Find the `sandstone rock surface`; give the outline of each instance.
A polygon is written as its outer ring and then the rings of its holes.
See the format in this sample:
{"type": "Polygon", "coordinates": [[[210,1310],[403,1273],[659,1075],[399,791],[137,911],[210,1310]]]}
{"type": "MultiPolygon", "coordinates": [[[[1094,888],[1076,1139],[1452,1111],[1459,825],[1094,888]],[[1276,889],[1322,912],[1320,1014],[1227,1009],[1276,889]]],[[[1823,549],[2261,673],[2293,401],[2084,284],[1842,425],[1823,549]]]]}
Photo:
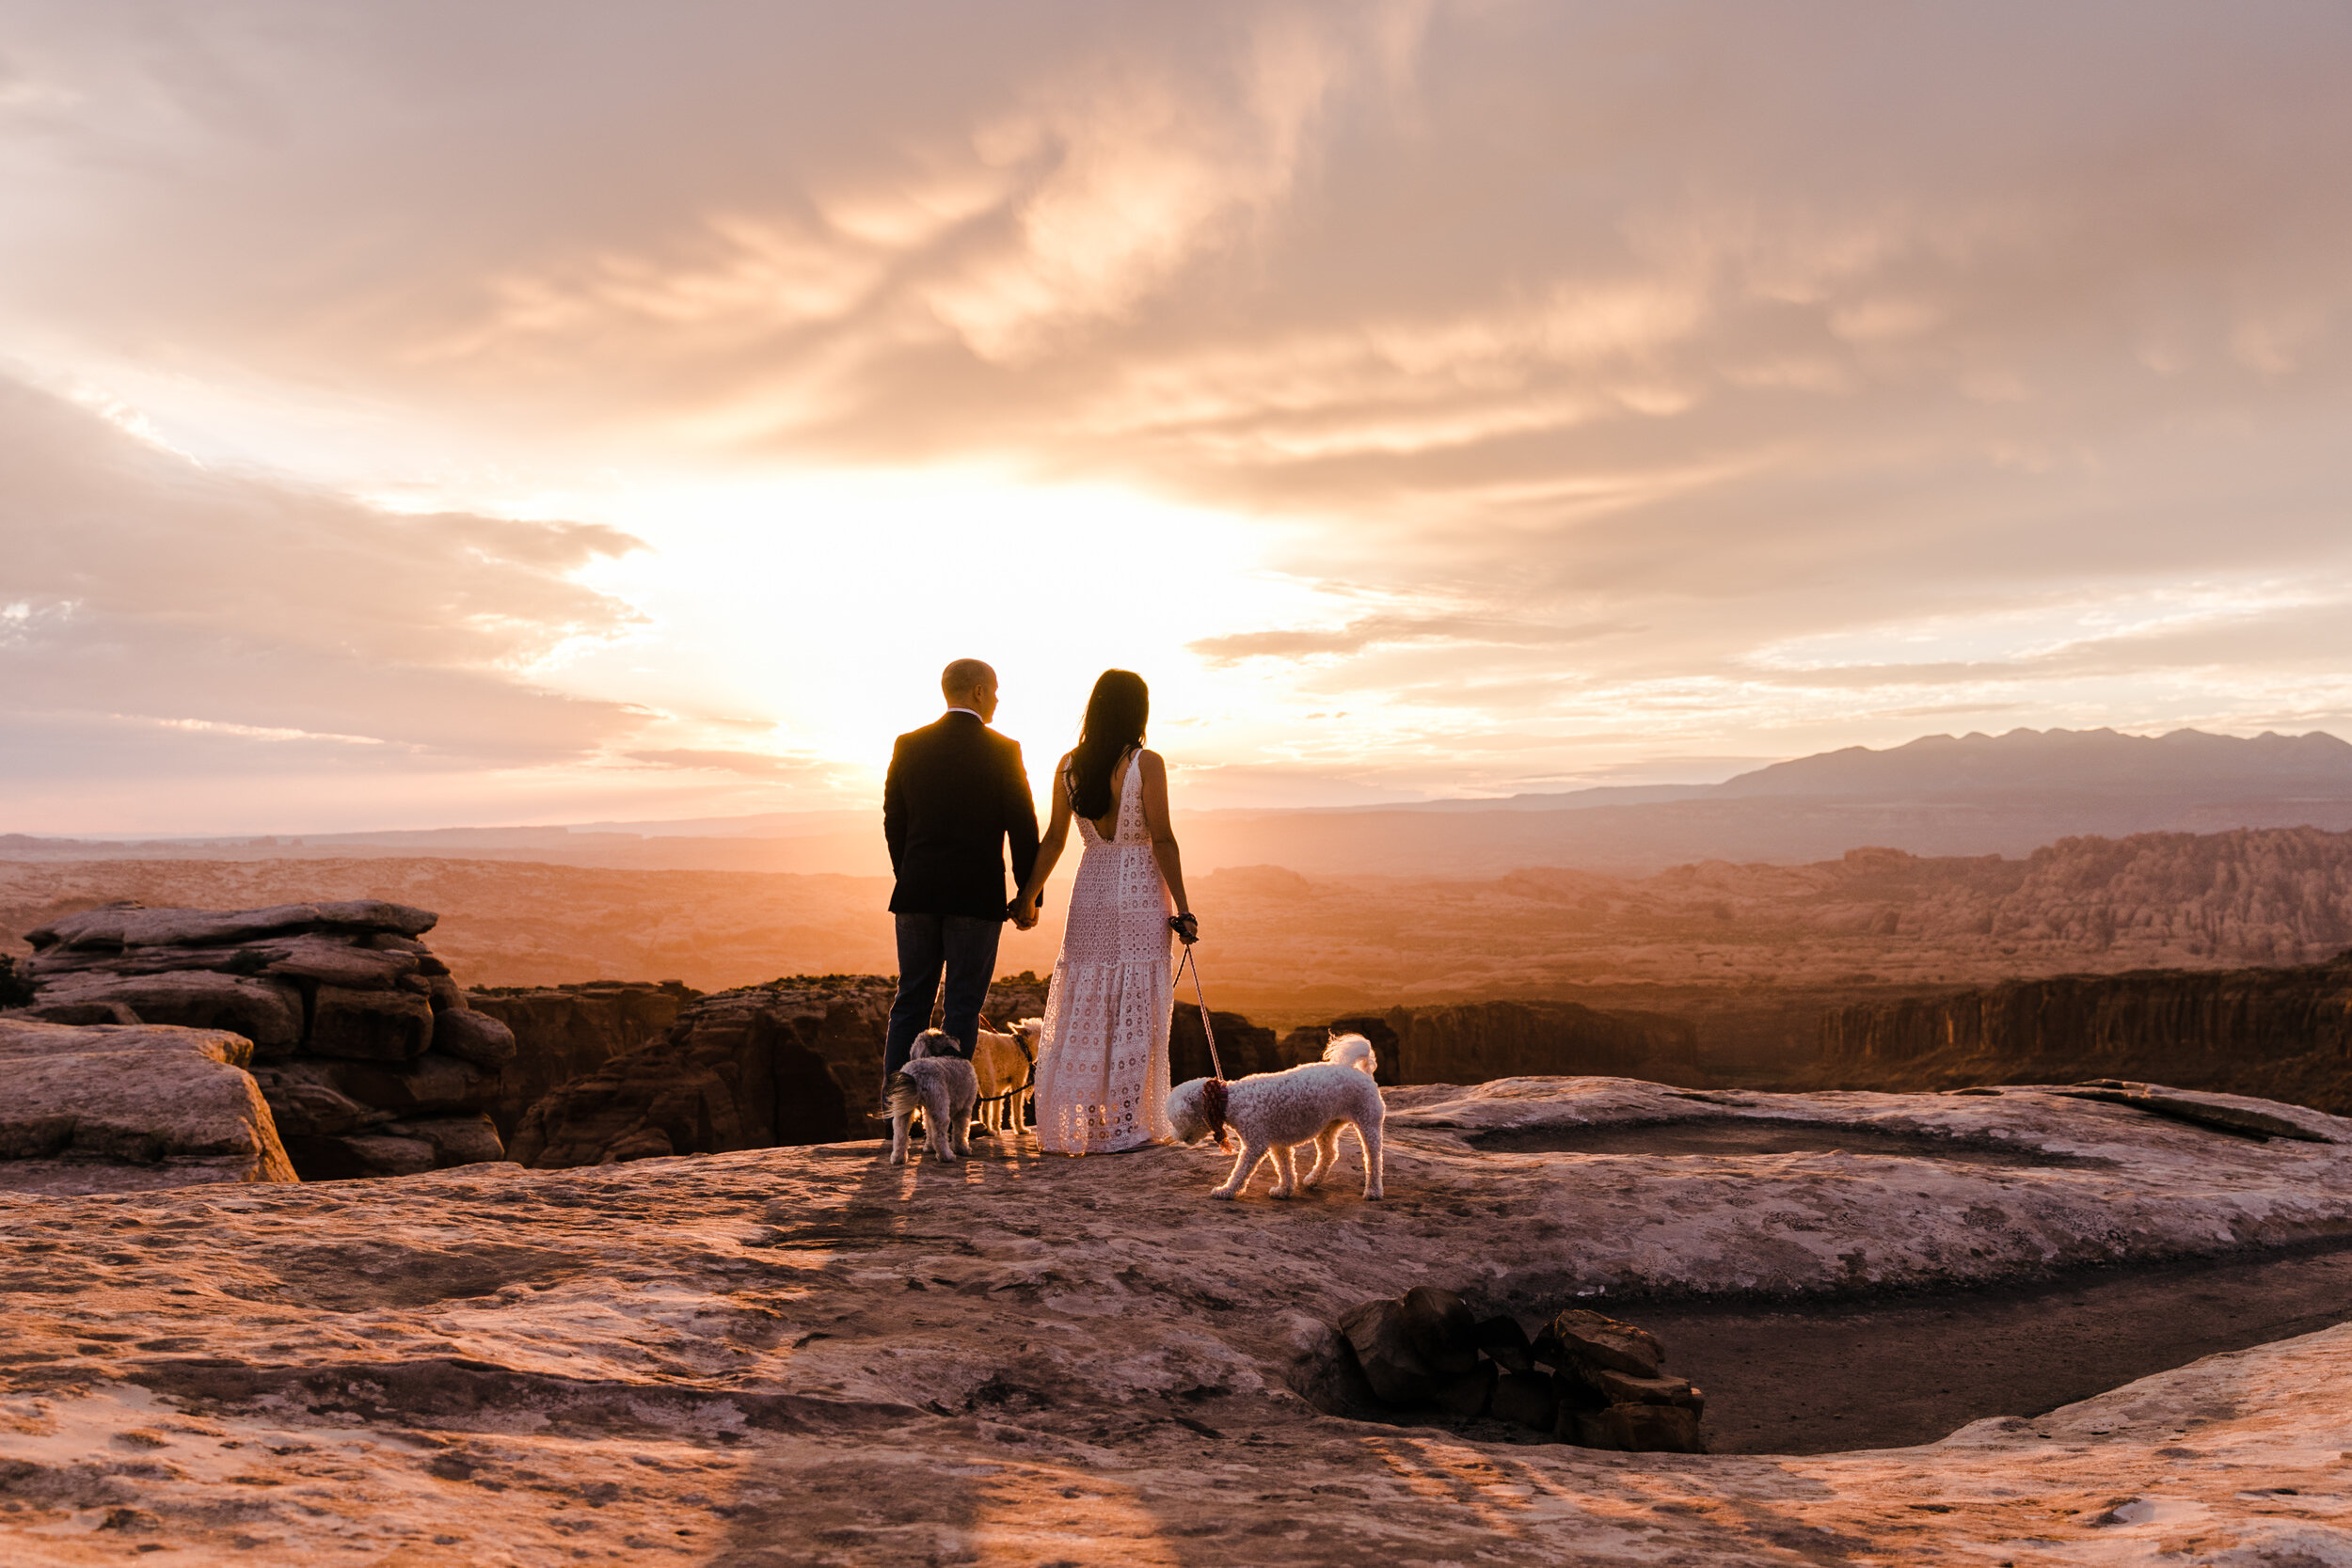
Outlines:
{"type": "Polygon", "coordinates": [[[73,1026],[0,1019],[0,1190],[66,1194],[222,1182],[279,1182],[296,1180],[266,1103],[245,1065],[251,1057],[250,1042],[233,1034],[172,1027],[73,1026]]]}
{"type": "MultiPolygon", "coordinates": [[[[889,1562],[1328,1563],[2169,1562],[2238,1568],[2341,1561],[2352,1521],[2352,1325],[2166,1365],[2101,1393],[2057,1366],[2034,1402],[1867,1451],[1588,1453],[1486,1418],[1408,1427],[1326,1415],[1295,1390],[1337,1388],[1335,1318],[1351,1304],[1443,1277],[1473,1307],[1537,1323],[1578,1305],[1634,1318],[1638,1299],[1785,1299],[1996,1284],[2091,1264],[2102,1277],[2166,1258],[2258,1253],[2352,1225],[2352,1145],[2240,1137],[2057,1093],[1692,1098],[1615,1080],[1522,1081],[1393,1093],[1387,1200],[1368,1205],[1343,1188],[1287,1202],[1211,1200],[1217,1151],[1159,1148],[1101,1160],[1041,1158],[1031,1144],[954,1165],[885,1166],[878,1141],[540,1172],[491,1164],[369,1183],[0,1201],[0,1285],[31,1308],[0,1317],[0,1557],[75,1564],[152,1544],[199,1560],[528,1563],[592,1556],[736,1565],[889,1562]],[[1688,1121],[1822,1130],[1891,1153],[1547,1153],[1547,1129],[1664,1129],[1688,1121]]],[[[1710,1376],[1708,1419],[1743,1395],[1710,1376]]]]}

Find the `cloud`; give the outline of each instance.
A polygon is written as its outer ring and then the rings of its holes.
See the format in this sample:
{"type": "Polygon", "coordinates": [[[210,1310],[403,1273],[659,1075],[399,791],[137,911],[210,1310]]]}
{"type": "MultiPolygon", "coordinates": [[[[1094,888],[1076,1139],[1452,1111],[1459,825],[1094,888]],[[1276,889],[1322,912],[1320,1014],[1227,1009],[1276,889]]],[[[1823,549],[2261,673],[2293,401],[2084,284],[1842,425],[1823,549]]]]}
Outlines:
{"type": "Polygon", "coordinates": [[[820,759],[789,757],[742,751],[674,748],[659,750],[631,751],[623,754],[629,760],[661,768],[690,770],[712,770],[761,778],[792,779],[825,778],[833,771],[832,766],[820,759]]]}
{"type": "Polygon", "coordinates": [[[1554,648],[1629,629],[1613,624],[1562,626],[1480,619],[1469,616],[1427,617],[1380,615],[1359,618],[1335,629],[1291,628],[1228,635],[1194,641],[1186,646],[1213,664],[1231,664],[1253,657],[1299,658],[1324,655],[1355,655],[1375,645],[1390,646],[1413,643],[1482,644],[1526,648],[1554,648]]]}
{"type": "MultiPolygon", "coordinates": [[[[128,32],[103,7],[24,0],[0,73],[0,184],[12,214],[0,323],[45,370],[131,382],[167,437],[260,450],[347,444],[372,484],[405,451],[523,491],[547,475],[945,465],[1143,491],[1263,523],[1263,567],[1369,610],[1171,638],[1213,677],[1224,760],[1281,768],[1295,736],[1407,788],[1632,764],[1639,747],[1756,755],[1904,735],[1919,713],[1996,703],[2028,723],[2270,721],[2336,707],[2343,641],[2321,614],[2049,637],[2014,607],[2060,600],[2092,614],[2217,581],[2298,579],[2317,604],[2352,600],[2344,430],[2352,412],[2352,100],[2340,87],[2352,12],[2150,0],[1859,10],[1825,0],[1755,10],[1692,3],[1075,4],[638,7],[547,0],[386,8],[227,0],[128,32]],[[1775,655],[1826,637],[1853,646],[1809,662],[1775,655]]],[[[215,589],[262,650],[185,630],[158,683],[172,717],[476,754],[695,753],[708,734],[635,736],[626,706],[531,694],[569,640],[617,637],[626,612],[576,579],[614,540],[473,518],[351,524],[345,568],[386,591],[337,597],[272,534],[215,589]]],[[[83,646],[49,678],[95,712],[126,684],[64,568],[47,573],[0,646],[83,646]]],[[[193,546],[163,544],[153,578],[173,581],[193,546]]]]}
{"type": "MultiPolygon", "coordinates": [[[[217,741],[231,738],[270,751],[282,768],[292,748],[315,762],[371,768],[530,766],[586,757],[648,717],[623,705],[556,692],[533,673],[572,641],[616,638],[634,624],[630,608],[572,580],[579,568],[639,546],[611,528],[460,515],[400,516],[259,477],[210,469],[119,428],[100,414],[15,381],[0,380],[0,548],[5,548],[8,604],[0,610],[0,703],[20,726],[36,721],[108,752],[103,767],[167,776],[181,763],[217,766],[217,741]]],[[[59,761],[11,747],[19,777],[59,761]]],[[[93,764],[86,749],[62,753],[93,764]]]]}

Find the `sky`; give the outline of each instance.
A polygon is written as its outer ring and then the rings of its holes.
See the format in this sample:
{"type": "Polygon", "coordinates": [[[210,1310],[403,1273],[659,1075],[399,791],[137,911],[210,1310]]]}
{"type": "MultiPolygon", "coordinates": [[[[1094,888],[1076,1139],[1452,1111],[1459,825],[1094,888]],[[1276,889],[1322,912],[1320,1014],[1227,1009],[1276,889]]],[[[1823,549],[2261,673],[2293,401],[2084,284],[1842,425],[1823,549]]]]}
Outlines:
{"type": "Polygon", "coordinates": [[[698,816],[869,805],[894,734],[930,720],[948,658],[989,658],[1035,774],[1073,740],[1087,688],[1106,666],[1144,673],[1181,806],[1323,804],[1709,779],[1811,751],[2012,727],[2352,731],[2352,10],[2332,3],[1464,3],[916,4],[0,0],[0,832],[229,833],[698,816]]]}

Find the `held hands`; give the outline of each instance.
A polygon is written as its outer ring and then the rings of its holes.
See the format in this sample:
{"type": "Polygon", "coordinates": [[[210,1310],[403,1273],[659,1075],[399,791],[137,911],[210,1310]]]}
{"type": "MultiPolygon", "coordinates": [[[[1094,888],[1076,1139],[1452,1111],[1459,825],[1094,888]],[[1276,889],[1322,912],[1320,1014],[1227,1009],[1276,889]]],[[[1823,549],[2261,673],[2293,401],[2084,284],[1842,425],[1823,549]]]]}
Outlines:
{"type": "Polygon", "coordinates": [[[1040,898],[1033,894],[1014,899],[1008,907],[1007,914],[1017,929],[1025,931],[1034,928],[1040,922],[1040,898]]]}
{"type": "Polygon", "coordinates": [[[1187,911],[1172,917],[1168,921],[1169,927],[1188,947],[1199,940],[1199,924],[1197,916],[1187,911]]]}

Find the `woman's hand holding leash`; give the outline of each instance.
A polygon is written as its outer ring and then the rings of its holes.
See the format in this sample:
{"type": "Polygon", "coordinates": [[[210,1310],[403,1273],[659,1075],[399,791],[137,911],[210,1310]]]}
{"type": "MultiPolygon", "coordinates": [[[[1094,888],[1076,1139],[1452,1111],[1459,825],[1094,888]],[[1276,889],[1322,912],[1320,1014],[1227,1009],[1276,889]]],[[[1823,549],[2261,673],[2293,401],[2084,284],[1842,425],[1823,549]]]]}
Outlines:
{"type": "Polygon", "coordinates": [[[1188,947],[1199,940],[1199,924],[1197,916],[1189,911],[1185,911],[1170,918],[1168,923],[1169,927],[1188,947]]]}

